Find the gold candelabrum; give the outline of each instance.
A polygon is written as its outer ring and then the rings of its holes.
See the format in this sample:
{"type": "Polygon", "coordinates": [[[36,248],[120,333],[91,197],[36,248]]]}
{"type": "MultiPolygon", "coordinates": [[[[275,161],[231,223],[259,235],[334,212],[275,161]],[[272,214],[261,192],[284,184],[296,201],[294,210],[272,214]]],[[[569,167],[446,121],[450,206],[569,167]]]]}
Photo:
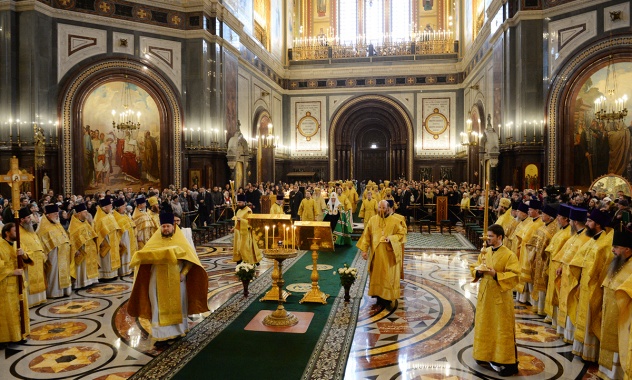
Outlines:
{"type": "MultiPolygon", "coordinates": [[[[293,314],[285,309],[283,303],[284,305],[285,300],[282,292],[278,292],[278,302],[277,309],[263,319],[263,324],[269,326],[275,326],[288,327],[296,325],[298,322],[298,318],[293,314]]],[[[283,261],[290,258],[296,257],[298,252],[296,249],[280,247],[278,248],[266,249],[262,251],[264,257],[274,260],[278,263],[278,276],[276,280],[276,285],[278,289],[283,289],[284,283],[282,265],[283,267],[283,261]]]]}
{"type": "Polygon", "coordinates": [[[542,120],[538,121],[534,120],[532,122],[524,121],[524,123],[516,125],[512,122],[506,124],[504,131],[501,125],[498,125],[498,129],[500,142],[500,146],[506,148],[512,148],[518,146],[535,146],[544,144],[544,121],[542,120]],[[531,141],[529,141],[528,130],[533,132],[531,141]],[[514,137],[514,129],[516,136],[518,137],[514,137]]]}
{"type": "Polygon", "coordinates": [[[486,272],[490,270],[486,263],[487,245],[487,232],[489,220],[488,218],[489,200],[489,174],[491,170],[491,164],[490,160],[487,160],[485,170],[485,179],[484,206],[483,233],[481,238],[483,242],[481,250],[481,264],[474,269],[477,271],[486,272]]]}

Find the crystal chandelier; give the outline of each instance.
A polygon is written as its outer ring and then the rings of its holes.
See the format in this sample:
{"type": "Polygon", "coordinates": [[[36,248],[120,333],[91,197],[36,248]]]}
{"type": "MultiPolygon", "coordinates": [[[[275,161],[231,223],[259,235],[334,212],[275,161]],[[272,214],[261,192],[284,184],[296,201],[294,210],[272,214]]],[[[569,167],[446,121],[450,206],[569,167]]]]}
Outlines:
{"type": "Polygon", "coordinates": [[[607,122],[622,121],[627,116],[628,112],[626,107],[627,99],[627,95],[617,98],[617,82],[615,66],[612,57],[610,55],[607,70],[605,89],[605,96],[603,95],[595,100],[595,116],[597,120],[607,122]]]}
{"type": "Polygon", "coordinates": [[[130,82],[124,82],[121,98],[121,109],[117,112],[116,110],[112,110],[112,119],[113,117],[112,126],[118,130],[132,131],[140,128],[141,124],[140,123],[141,112],[136,110],[136,113],[132,107],[130,82]]]}

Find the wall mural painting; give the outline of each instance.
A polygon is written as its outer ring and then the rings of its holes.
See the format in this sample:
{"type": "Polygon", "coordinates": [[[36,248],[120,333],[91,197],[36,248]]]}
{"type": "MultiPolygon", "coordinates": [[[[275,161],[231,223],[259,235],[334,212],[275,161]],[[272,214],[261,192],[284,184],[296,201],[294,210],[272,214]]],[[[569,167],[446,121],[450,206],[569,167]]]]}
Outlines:
{"type": "Polygon", "coordinates": [[[530,164],[526,166],[524,179],[523,188],[534,189],[534,190],[540,188],[539,179],[539,172],[538,167],[534,164],[530,164]]]}
{"type": "Polygon", "coordinates": [[[107,83],[96,88],[87,98],[83,107],[82,124],[83,176],[83,183],[85,191],[96,192],[132,187],[136,192],[142,187],[160,187],[160,117],[155,100],[143,89],[129,82],[130,108],[140,113],[140,128],[132,131],[125,131],[114,128],[112,124],[112,109],[117,111],[123,108],[122,94],[125,88],[125,82],[117,81],[107,83]]]}
{"type": "MultiPolygon", "coordinates": [[[[588,186],[592,181],[605,174],[615,174],[623,176],[628,180],[632,180],[632,169],[629,164],[632,157],[632,125],[629,116],[622,121],[606,122],[600,122],[595,117],[595,100],[605,94],[607,67],[604,66],[596,71],[575,89],[573,95],[574,102],[571,107],[571,120],[573,127],[574,173],[574,184],[588,186]]],[[[632,93],[632,62],[621,62],[614,65],[616,72],[616,83],[618,96],[626,94],[630,97],[632,93]]]]}

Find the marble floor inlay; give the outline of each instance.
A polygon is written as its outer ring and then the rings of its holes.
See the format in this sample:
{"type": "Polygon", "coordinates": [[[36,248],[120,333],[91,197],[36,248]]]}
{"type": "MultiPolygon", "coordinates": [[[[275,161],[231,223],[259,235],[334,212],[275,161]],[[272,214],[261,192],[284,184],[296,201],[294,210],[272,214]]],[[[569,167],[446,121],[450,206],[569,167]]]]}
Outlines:
{"type": "MultiPolygon", "coordinates": [[[[477,252],[468,249],[456,250],[451,246],[443,250],[419,248],[414,244],[404,258],[405,277],[400,284],[402,297],[390,308],[379,307],[364,291],[354,338],[346,368],[345,379],[496,379],[500,377],[490,368],[480,366],[472,359],[473,327],[478,285],[472,284],[468,266],[476,260],[477,252]]],[[[127,379],[168,347],[155,347],[150,335],[150,327],[147,321],[130,317],[127,313],[127,302],[132,286],[132,276],[114,281],[96,284],[88,288],[74,291],[70,297],[51,300],[30,309],[31,337],[23,344],[11,344],[0,352],[0,379],[127,379]]],[[[519,369],[518,378],[547,379],[596,379],[596,366],[585,363],[572,355],[572,347],[560,340],[554,329],[527,306],[515,303],[519,369]]],[[[241,283],[234,277],[234,264],[231,259],[232,247],[198,247],[201,262],[209,275],[208,307],[213,312],[237,292],[242,291],[241,283]]],[[[307,277],[305,283],[286,284],[289,291],[299,292],[310,288],[307,277]]],[[[208,315],[197,315],[189,317],[189,324],[192,328],[208,315]]],[[[260,274],[270,268],[271,262],[264,260],[258,270],[260,274]]],[[[441,236],[431,236],[434,241],[441,236]]]]}

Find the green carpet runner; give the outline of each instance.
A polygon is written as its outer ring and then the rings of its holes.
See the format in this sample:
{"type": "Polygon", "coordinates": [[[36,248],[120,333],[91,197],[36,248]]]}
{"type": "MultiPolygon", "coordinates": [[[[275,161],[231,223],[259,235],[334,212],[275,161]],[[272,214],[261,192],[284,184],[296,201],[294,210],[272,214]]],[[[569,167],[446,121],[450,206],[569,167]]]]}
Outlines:
{"type": "MultiPolygon", "coordinates": [[[[319,272],[320,277],[319,284],[322,291],[330,295],[327,305],[308,303],[298,304],[304,293],[294,293],[288,297],[285,307],[288,311],[313,312],[314,316],[305,334],[244,331],[245,327],[261,309],[273,311],[277,304],[270,302],[254,302],[180,370],[173,378],[180,379],[204,378],[225,379],[258,379],[265,378],[300,379],[317,342],[328,320],[333,304],[340,291],[340,283],[338,275],[333,275],[334,271],[345,263],[351,265],[356,257],[357,247],[353,246],[338,247],[334,253],[320,253],[318,263],[332,265],[333,269],[319,272]]],[[[296,283],[309,283],[311,271],[304,268],[312,263],[311,252],[307,252],[290,268],[284,273],[285,285],[296,283]]],[[[353,287],[364,287],[360,277],[353,287]]],[[[262,294],[250,295],[260,298],[262,294]]]]}

